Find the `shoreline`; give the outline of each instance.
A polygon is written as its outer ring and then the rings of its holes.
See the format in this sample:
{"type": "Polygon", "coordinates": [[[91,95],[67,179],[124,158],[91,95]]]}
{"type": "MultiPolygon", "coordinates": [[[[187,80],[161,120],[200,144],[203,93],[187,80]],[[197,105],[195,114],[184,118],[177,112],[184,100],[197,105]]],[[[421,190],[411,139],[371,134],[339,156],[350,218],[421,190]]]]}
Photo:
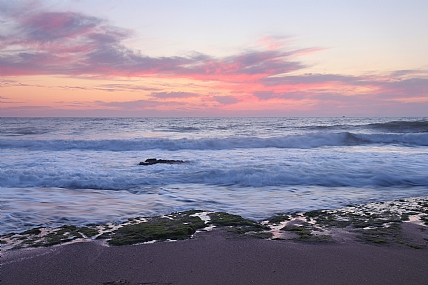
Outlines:
{"type": "Polygon", "coordinates": [[[1,280],[6,284],[12,285],[25,284],[102,285],[193,284],[419,284],[424,284],[428,278],[426,267],[428,248],[418,249],[396,245],[383,246],[355,242],[333,243],[314,243],[259,239],[237,235],[219,227],[210,232],[203,232],[190,239],[171,242],[105,247],[98,242],[81,242],[58,246],[14,251],[2,258],[1,280]]]}
{"type": "Polygon", "coordinates": [[[387,244],[396,243],[416,248],[423,248],[428,246],[428,196],[422,196],[388,201],[354,205],[331,210],[316,210],[307,212],[286,214],[279,214],[259,222],[243,218],[239,216],[223,212],[210,212],[199,210],[193,210],[152,217],[141,217],[131,218],[122,223],[109,223],[102,225],[87,225],[82,227],[67,225],[55,228],[38,227],[19,233],[11,233],[0,236],[1,249],[2,253],[23,248],[46,247],[78,242],[85,242],[99,240],[106,245],[121,245],[173,240],[189,239],[202,232],[210,231],[217,227],[227,227],[228,231],[243,235],[272,240],[285,240],[315,242],[344,242],[352,240],[378,244],[387,244]],[[422,233],[417,237],[404,237],[402,233],[403,227],[410,228],[417,228],[422,233]]]}
{"type": "MultiPolygon", "coordinates": [[[[155,217],[130,219],[126,223],[97,226],[100,231],[92,231],[92,237],[71,237],[85,232],[82,228],[67,226],[50,230],[38,228],[8,237],[2,236],[1,280],[6,284],[86,284],[110,285],[173,284],[380,284],[423,284],[428,278],[428,272],[425,268],[428,261],[428,196],[382,202],[378,202],[345,207],[333,210],[320,210],[303,213],[277,215],[261,222],[255,222],[232,214],[215,212],[191,211],[155,217]],[[11,245],[27,244],[18,249],[11,245]]],[[[91,234],[90,227],[85,227],[86,233],[91,234]]]]}

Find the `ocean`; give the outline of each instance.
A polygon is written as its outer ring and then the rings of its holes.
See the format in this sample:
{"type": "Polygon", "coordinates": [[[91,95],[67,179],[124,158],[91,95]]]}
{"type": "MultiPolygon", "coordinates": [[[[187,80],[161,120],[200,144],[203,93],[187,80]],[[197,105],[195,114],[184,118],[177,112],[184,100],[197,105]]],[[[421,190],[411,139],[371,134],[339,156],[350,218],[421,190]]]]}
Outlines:
{"type": "Polygon", "coordinates": [[[428,195],[428,118],[0,118],[0,234],[21,231],[40,226],[54,227],[66,224],[77,225],[123,221],[136,216],[151,216],[192,209],[223,211],[259,221],[275,214],[320,209],[331,209],[352,204],[428,195]],[[170,164],[138,165],[149,158],[184,161],[184,163],[170,164]]]}

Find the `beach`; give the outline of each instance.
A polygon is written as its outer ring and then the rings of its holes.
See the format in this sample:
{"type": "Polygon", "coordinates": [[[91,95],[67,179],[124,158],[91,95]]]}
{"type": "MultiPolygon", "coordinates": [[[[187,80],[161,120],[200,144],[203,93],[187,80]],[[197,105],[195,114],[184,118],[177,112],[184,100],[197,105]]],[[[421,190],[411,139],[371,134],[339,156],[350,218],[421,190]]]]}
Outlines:
{"type": "Polygon", "coordinates": [[[428,285],[428,62],[427,51],[428,1],[379,1],[368,4],[362,1],[176,1],[0,0],[0,285],[71,285],[314,284],[357,284],[428,285]]]}
{"type": "Polygon", "coordinates": [[[426,267],[428,259],[428,248],[417,249],[395,245],[381,246],[350,242],[321,244],[268,240],[236,236],[223,230],[198,234],[194,239],[179,241],[116,247],[106,247],[94,242],[77,243],[50,248],[17,251],[6,254],[2,259],[2,284],[88,284],[250,284],[427,284],[428,274],[426,267]]]}
{"type": "Polygon", "coordinates": [[[102,285],[171,284],[427,284],[428,244],[428,122],[426,118],[0,118],[0,203],[1,284],[98,284],[102,285]]]}
{"type": "MultiPolygon", "coordinates": [[[[200,211],[173,214],[151,219],[134,219],[117,226],[107,236],[102,229],[92,238],[70,238],[73,232],[66,233],[67,239],[59,239],[57,245],[48,245],[46,237],[53,233],[65,233],[59,228],[47,233],[45,229],[35,229],[19,234],[2,236],[2,263],[1,276],[2,284],[126,284],[130,285],[145,284],[427,284],[428,274],[426,267],[428,260],[428,225],[426,221],[428,210],[428,196],[351,206],[338,209],[279,215],[262,222],[253,222],[236,215],[224,213],[208,213],[200,211]],[[160,221],[169,221],[162,224],[171,229],[176,229],[173,220],[188,227],[190,217],[204,222],[198,229],[184,237],[177,237],[176,232],[169,232],[170,237],[164,235],[162,239],[139,242],[143,236],[136,238],[134,230],[130,236],[123,235],[136,227],[143,233],[150,226],[161,225],[160,221]],[[117,236],[120,232],[121,245],[117,247],[117,236]],[[23,246],[22,240],[32,240],[23,246]]],[[[82,228],[76,228],[75,232],[83,232],[82,228]]]]}

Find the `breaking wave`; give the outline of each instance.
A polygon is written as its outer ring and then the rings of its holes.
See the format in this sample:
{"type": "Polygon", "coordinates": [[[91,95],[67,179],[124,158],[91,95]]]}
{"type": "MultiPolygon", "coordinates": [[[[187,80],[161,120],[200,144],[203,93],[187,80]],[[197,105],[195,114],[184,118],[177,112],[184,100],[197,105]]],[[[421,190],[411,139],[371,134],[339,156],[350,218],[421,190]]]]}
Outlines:
{"type": "Polygon", "coordinates": [[[400,133],[427,133],[428,131],[428,121],[426,120],[423,120],[419,121],[392,121],[384,123],[377,123],[369,124],[368,127],[373,129],[382,130],[387,132],[400,133]]]}
{"type": "Polygon", "coordinates": [[[155,138],[126,139],[88,140],[29,140],[0,139],[0,148],[5,149],[21,148],[31,150],[44,150],[59,151],[76,149],[77,150],[127,151],[139,151],[155,149],[174,150],[221,150],[241,148],[314,148],[328,146],[350,146],[354,145],[391,144],[395,144],[407,146],[428,146],[428,133],[394,134],[359,134],[347,132],[339,133],[314,133],[303,135],[293,135],[267,138],[249,137],[211,138],[189,139],[185,138],[179,139],[155,138]]]}

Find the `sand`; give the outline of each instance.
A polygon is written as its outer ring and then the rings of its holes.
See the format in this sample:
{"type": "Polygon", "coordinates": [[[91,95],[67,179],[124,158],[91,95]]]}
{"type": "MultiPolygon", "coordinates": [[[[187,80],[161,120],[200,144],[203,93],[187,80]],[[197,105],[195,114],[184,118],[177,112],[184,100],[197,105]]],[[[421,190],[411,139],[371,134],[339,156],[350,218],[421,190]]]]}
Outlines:
{"type": "Polygon", "coordinates": [[[7,285],[22,284],[56,284],[83,284],[87,285],[94,284],[428,284],[428,248],[417,249],[395,244],[382,246],[353,241],[313,243],[282,240],[272,240],[260,239],[233,234],[224,229],[215,229],[211,232],[199,233],[192,239],[172,242],[162,242],[125,246],[106,246],[97,241],[75,243],[44,248],[13,250],[3,254],[1,272],[1,284],[7,285]]]}
{"type": "Polygon", "coordinates": [[[28,284],[64,284],[83,285],[98,284],[102,285],[121,284],[125,285],[148,284],[317,284],[428,284],[428,197],[418,197],[386,202],[379,202],[328,210],[277,216],[258,223],[225,213],[191,212],[176,213],[163,217],[131,219],[121,224],[97,226],[92,229],[65,226],[57,229],[37,228],[21,233],[2,236],[1,285],[28,284]],[[195,220],[203,221],[195,234],[180,236],[189,239],[173,241],[138,243],[129,236],[119,236],[131,245],[113,246],[111,242],[121,228],[136,226],[141,231],[155,225],[175,230],[177,224],[187,227],[195,220]]]}

